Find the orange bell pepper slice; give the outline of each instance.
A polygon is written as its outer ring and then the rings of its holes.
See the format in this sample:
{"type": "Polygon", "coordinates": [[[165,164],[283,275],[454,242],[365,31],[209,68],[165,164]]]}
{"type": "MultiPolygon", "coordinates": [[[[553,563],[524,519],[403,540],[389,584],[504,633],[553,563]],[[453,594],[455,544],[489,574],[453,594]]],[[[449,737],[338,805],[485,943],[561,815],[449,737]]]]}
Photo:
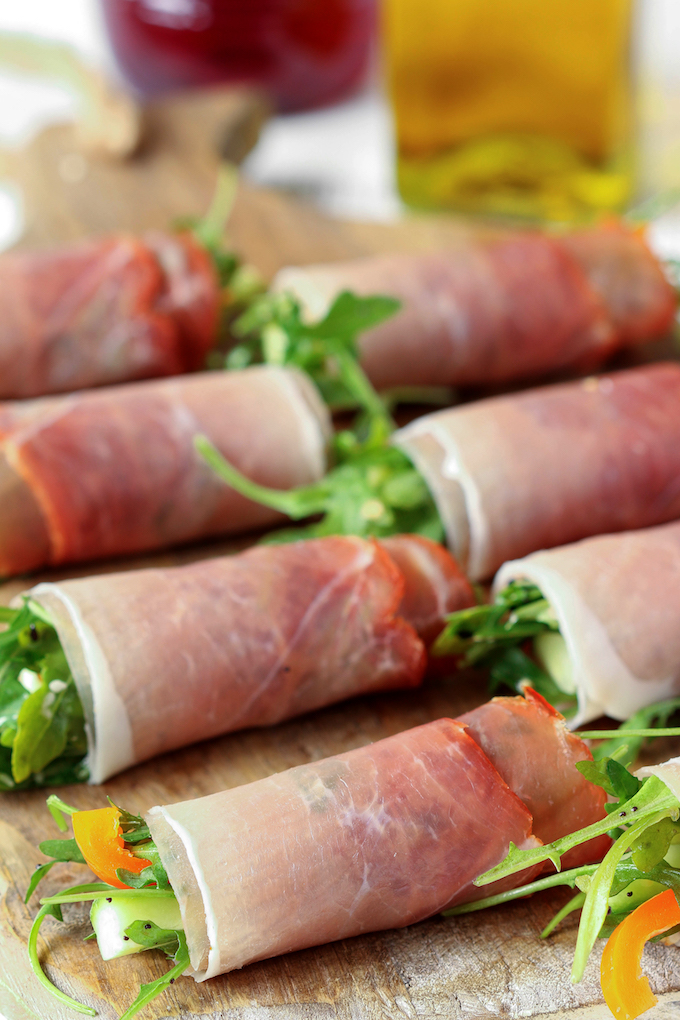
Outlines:
{"type": "Polygon", "coordinates": [[[115,807],[75,812],[72,817],[73,830],[76,842],[89,867],[102,880],[120,889],[131,888],[116,877],[116,870],[120,868],[136,873],[151,865],[150,861],[136,856],[129,850],[125,848],[120,823],[120,811],[115,807]]]}
{"type": "Polygon", "coordinates": [[[620,923],[609,938],[603,953],[601,963],[601,986],[607,1004],[617,1020],[632,1020],[659,1002],[652,992],[648,979],[641,971],[641,958],[646,941],[680,924],[680,908],[672,889],[668,889],[638,906],[631,914],[620,923]]]}

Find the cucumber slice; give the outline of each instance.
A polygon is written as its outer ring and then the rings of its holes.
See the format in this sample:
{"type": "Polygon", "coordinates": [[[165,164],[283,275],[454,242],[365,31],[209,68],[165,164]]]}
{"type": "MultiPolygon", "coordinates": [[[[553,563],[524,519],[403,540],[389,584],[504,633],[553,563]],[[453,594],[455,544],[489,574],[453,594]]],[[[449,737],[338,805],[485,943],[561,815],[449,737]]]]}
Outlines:
{"type": "Polygon", "coordinates": [[[104,961],[143,951],[144,947],[124,936],[125,929],[137,920],[151,921],[163,929],[179,930],[184,927],[177,901],[174,896],[152,892],[147,893],[134,891],[129,897],[114,897],[109,900],[105,897],[94,899],[91,910],[90,919],[96,935],[100,952],[104,961]]]}
{"type": "Polygon", "coordinates": [[[576,688],[572,666],[565,640],[559,632],[548,632],[537,635],[534,639],[534,651],[540,663],[549,674],[560,689],[566,694],[575,694],[576,688]]]}

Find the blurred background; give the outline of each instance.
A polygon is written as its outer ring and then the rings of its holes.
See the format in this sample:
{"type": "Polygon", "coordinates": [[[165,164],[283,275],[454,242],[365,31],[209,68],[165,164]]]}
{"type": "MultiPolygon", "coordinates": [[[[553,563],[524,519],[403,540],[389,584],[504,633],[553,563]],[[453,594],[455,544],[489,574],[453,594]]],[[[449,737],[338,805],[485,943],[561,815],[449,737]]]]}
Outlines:
{"type": "MultiPolygon", "coordinates": [[[[63,52],[44,61],[24,48],[28,36],[71,46],[85,63],[145,101],[161,93],[222,82],[246,82],[268,95],[273,111],[242,168],[245,177],[262,186],[281,188],[310,200],[332,216],[361,220],[395,220],[412,209],[443,210],[533,221],[573,222],[623,210],[642,199],[671,192],[680,185],[680,3],[676,0],[382,0],[179,0],[24,0],[0,6],[0,146],[21,148],[45,124],[75,117],[78,100],[72,72],[64,71],[63,52]]],[[[5,181],[0,196],[0,246],[7,247],[22,229],[17,189],[5,181]]]]}

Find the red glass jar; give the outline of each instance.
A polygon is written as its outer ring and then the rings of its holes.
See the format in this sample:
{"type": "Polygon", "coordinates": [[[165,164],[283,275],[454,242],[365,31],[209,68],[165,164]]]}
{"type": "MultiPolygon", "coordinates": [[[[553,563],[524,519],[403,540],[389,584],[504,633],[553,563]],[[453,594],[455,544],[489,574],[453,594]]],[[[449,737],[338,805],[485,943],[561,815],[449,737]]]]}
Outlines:
{"type": "Polygon", "coordinates": [[[343,98],[361,84],[365,74],[375,30],[375,0],[101,0],[110,39],[121,71],[135,88],[147,94],[221,82],[244,82],[262,85],[272,93],[280,109],[286,111],[323,105],[343,98]]]}

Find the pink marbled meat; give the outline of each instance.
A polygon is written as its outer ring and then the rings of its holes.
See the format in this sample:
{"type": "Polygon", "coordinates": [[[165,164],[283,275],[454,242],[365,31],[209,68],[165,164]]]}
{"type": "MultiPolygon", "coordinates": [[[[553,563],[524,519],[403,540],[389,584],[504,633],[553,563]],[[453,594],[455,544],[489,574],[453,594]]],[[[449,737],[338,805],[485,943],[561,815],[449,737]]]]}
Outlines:
{"type": "Polygon", "coordinates": [[[562,369],[594,370],[617,348],[661,337],[671,329],[678,301],[659,264],[638,234],[616,224],[558,237],[535,232],[467,231],[450,250],[376,256],[348,262],[283,269],[274,286],[297,292],[311,311],[318,313],[340,292],[348,289],[364,295],[380,293],[398,297],[404,306],[396,316],[359,338],[362,365],[378,388],[414,384],[484,385],[543,375],[562,369]]]}
{"type": "MultiPolygon", "coordinates": [[[[264,485],[283,489],[315,481],[324,474],[327,415],[306,377],[278,368],[261,367],[237,373],[203,373],[176,379],[131,384],[20,405],[0,405],[0,422],[6,429],[0,475],[12,472],[39,505],[49,538],[49,563],[73,562],[160,548],[200,538],[257,528],[280,518],[274,511],[245,499],[220,480],[193,448],[194,436],[204,432],[224,455],[244,473],[264,485]]],[[[0,503],[0,571],[6,574],[43,565],[44,557],[32,562],[14,560],[14,544],[20,545],[21,520],[6,528],[0,503]]]]}
{"type": "MultiPolygon", "coordinates": [[[[288,544],[255,547],[240,554],[172,568],[132,571],[38,586],[30,593],[50,611],[86,706],[95,703],[93,724],[98,750],[92,756],[94,778],[100,782],[112,773],[107,762],[115,761],[118,769],[184,745],[237,729],[267,725],[359,694],[419,685],[425,672],[425,648],[414,628],[399,613],[406,587],[404,576],[380,544],[358,538],[337,536],[288,544]],[[132,740],[130,760],[121,761],[115,753],[121,737],[107,718],[97,716],[97,706],[111,684],[130,724],[132,740]],[[74,625],[73,610],[95,640],[106,665],[105,673],[92,673],[85,665],[81,628],[74,625]]],[[[429,580],[410,574],[421,590],[429,580]]]]}
{"type": "Polygon", "coordinates": [[[399,535],[379,540],[381,545],[385,548],[406,579],[406,589],[399,610],[400,614],[412,624],[428,646],[434,641],[442,629],[447,615],[475,604],[476,600],[472,587],[456,561],[444,547],[419,535],[399,535]]]}
{"type": "Polygon", "coordinates": [[[598,227],[566,234],[560,242],[574,257],[585,272],[593,288],[603,300],[622,347],[646,342],[670,331],[677,308],[677,296],[668,281],[659,262],[645,242],[643,233],[638,230],[632,231],[617,222],[611,222],[598,227]]]}
{"type": "MultiPolygon", "coordinates": [[[[533,816],[533,832],[543,843],[549,843],[585,826],[603,815],[606,796],[603,790],[586,781],[575,767],[575,762],[593,759],[588,747],[567,728],[562,715],[533,690],[528,689],[525,697],[498,697],[459,718],[475,741],[484,751],[511,788],[527,806],[533,816]]],[[[563,857],[562,869],[578,866],[601,858],[612,842],[605,836],[575,848],[563,857]]]]}
{"type": "Polygon", "coordinates": [[[396,434],[395,441],[414,461],[430,485],[446,527],[450,546],[473,581],[487,578],[504,563],[539,549],[562,545],[590,535],[652,526],[680,517],[680,365],[660,363],[624,372],[488,399],[425,416],[396,434]]]}
{"type": "Polygon", "coordinates": [[[10,253],[0,256],[0,398],[29,397],[158,376],[174,375],[202,366],[207,352],[215,342],[219,310],[219,293],[216,273],[208,256],[188,234],[169,235],[156,232],[148,242],[125,235],[81,242],[41,252],[10,253]]]}
{"type": "Polygon", "coordinates": [[[539,844],[531,835],[531,815],[460,723],[442,719],[353,751],[287,771],[229,791],[151,811],[147,819],[182,904],[193,966],[211,976],[272,956],[368,932],[408,925],[430,916],[466,894],[485,895],[471,886],[475,877],[504,858],[511,840],[522,847],[539,844]],[[182,826],[209,888],[208,931],[192,895],[182,896],[187,886],[186,860],[170,849],[173,837],[167,818],[182,826]],[[208,959],[207,942],[212,942],[213,952],[208,959]]]}
{"type": "MultiPolygon", "coordinates": [[[[503,859],[511,841],[523,848],[541,844],[532,828],[531,804],[536,813],[533,823],[547,834],[562,835],[603,818],[605,794],[580,778],[573,762],[591,757],[584,743],[567,733],[562,718],[531,692],[528,698],[500,698],[459,720],[441,719],[356,750],[302,766],[238,788],[163,808],[153,808],[147,817],[183,912],[193,967],[199,980],[272,956],[368,932],[412,924],[454,904],[468,902],[530,880],[542,866],[490,886],[475,888],[473,879],[503,859]]],[[[594,860],[604,847],[592,842],[584,859],[594,860]]]]}

